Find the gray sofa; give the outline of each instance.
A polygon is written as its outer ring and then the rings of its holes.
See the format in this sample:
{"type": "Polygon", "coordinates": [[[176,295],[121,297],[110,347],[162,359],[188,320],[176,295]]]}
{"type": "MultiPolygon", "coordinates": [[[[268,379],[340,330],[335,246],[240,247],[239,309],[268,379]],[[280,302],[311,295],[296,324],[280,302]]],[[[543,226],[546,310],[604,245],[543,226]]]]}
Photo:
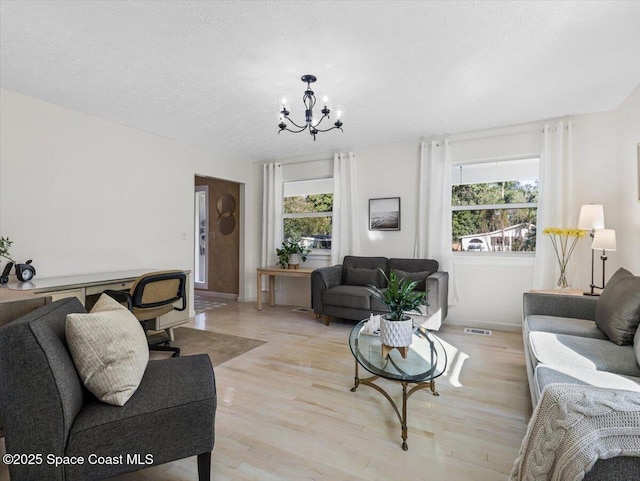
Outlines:
{"type": "Polygon", "coordinates": [[[367,286],[375,285],[381,288],[386,287],[386,281],[377,269],[381,269],[388,277],[392,269],[401,277],[419,281],[417,290],[427,290],[427,306],[419,313],[411,316],[425,327],[437,329],[447,315],[448,281],[448,273],[440,271],[438,262],[430,259],[407,259],[375,257],[345,256],[342,264],[313,270],[311,278],[311,294],[313,310],[317,316],[325,316],[325,322],[328,326],[332,317],[356,320],[367,318],[372,314],[384,314],[389,312],[386,306],[371,296],[371,292],[367,286]]]}
{"type": "Polygon", "coordinates": [[[5,432],[6,452],[14,454],[41,454],[42,458],[33,457],[30,464],[10,463],[9,470],[12,481],[92,480],[115,476],[147,467],[197,455],[199,480],[210,480],[210,463],[214,440],[214,422],[216,406],[215,378],[209,357],[205,355],[189,356],[150,361],[138,389],[124,406],[115,406],[98,401],[83,385],[77,373],[65,339],[66,314],[86,312],[76,297],[54,302],[0,328],[0,406],[5,432]],[[82,457],[84,461],[56,466],[49,462],[50,457],[82,457]],[[136,463],[126,455],[141,455],[141,463],[136,463]],[[99,461],[107,458],[116,464],[99,461]]]}
{"type": "MultiPolygon", "coordinates": [[[[634,335],[640,316],[640,278],[629,279],[630,273],[621,269],[609,282],[601,297],[576,296],[526,292],[523,299],[523,329],[524,351],[532,405],[537,406],[544,387],[556,383],[590,385],[603,388],[640,392],[640,333],[634,335]],[[621,275],[626,281],[625,288],[619,281],[621,275]]],[[[621,456],[605,460],[601,458],[586,475],[584,480],[640,480],[640,457],[627,457],[621,456]]],[[[638,450],[640,450],[640,441],[636,440],[638,450]]]]}

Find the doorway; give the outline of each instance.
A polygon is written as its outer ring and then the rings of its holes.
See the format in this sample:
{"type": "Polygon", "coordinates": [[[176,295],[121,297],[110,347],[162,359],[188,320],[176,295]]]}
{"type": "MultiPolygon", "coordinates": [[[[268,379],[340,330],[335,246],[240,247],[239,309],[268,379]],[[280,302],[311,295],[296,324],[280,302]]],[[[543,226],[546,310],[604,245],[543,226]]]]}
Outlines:
{"type": "Polygon", "coordinates": [[[198,293],[203,294],[237,299],[239,292],[240,214],[240,183],[202,176],[195,176],[195,234],[196,232],[194,286],[198,293]]]}

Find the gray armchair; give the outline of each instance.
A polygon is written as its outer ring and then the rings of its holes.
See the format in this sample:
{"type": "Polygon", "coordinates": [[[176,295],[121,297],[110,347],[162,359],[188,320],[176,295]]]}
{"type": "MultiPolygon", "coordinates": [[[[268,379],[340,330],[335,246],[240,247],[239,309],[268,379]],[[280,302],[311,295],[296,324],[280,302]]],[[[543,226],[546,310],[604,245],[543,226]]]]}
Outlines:
{"type": "Polygon", "coordinates": [[[85,312],[81,302],[73,298],[64,299],[42,307],[0,329],[0,409],[4,426],[7,452],[14,454],[43,454],[42,461],[31,464],[10,464],[11,481],[60,481],[101,479],[192,456],[197,454],[199,481],[210,480],[210,463],[214,440],[214,424],[216,405],[216,393],[214,373],[208,355],[189,356],[150,361],[138,389],[123,407],[102,403],[85,389],[77,373],[65,340],[66,314],[85,312]],[[82,457],[84,462],[56,466],[48,461],[54,457],[82,457]]]}
{"type": "Polygon", "coordinates": [[[331,317],[358,320],[364,319],[371,314],[386,314],[388,308],[372,297],[367,285],[376,285],[381,288],[387,287],[383,276],[379,274],[379,268],[388,276],[391,270],[395,270],[401,278],[405,276],[420,281],[418,289],[427,291],[427,306],[420,315],[411,315],[417,323],[431,329],[437,329],[447,316],[448,310],[448,273],[439,270],[439,262],[429,259],[406,259],[379,257],[344,256],[343,264],[316,269],[311,273],[311,292],[312,306],[316,316],[325,316],[325,323],[329,325],[331,317]]]}

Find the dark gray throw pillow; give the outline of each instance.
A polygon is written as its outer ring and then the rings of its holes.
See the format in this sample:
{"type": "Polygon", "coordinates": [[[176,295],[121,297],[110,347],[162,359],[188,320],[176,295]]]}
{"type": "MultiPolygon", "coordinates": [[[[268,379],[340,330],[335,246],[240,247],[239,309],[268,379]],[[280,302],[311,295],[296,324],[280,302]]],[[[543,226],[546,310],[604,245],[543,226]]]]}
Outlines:
{"type": "Polygon", "coordinates": [[[433,273],[429,271],[413,272],[407,272],[396,269],[393,269],[397,276],[400,281],[404,278],[408,279],[410,281],[419,281],[415,288],[416,291],[426,291],[426,278],[433,273]]]}
{"type": "Polygon", "coordinates": [[[637,364],[640,366],[640,329],[637,329],[636,334],[635,333],[633,344],[634,348],[634,352],[637,364]]]}
{"type": "Polygon", "coordinates": [[[378,269],[371,269],[347,267],[345,271],[345,284],[347,285],[366,286],[373,285],[377,287],[385,287],[384,277],[378,269]]]}
{"type": "Polygon", "coordinates": [[[620,345],[628,345],[633,343],[634,336],[640,322],[640,278],[621,267],[610,279],[602,293],[596,305],[595,320],[596,324],[607,336],[610,340],[620,345]]]}

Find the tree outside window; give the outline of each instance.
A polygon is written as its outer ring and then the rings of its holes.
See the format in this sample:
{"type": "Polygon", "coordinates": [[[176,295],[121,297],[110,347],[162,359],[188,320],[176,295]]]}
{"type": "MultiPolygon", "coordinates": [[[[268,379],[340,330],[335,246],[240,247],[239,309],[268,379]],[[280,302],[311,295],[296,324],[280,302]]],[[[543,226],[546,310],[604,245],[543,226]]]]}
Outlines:
{"type": "MultiPolygon", "coordinates": [[[[453,251],[488,252],[535,252],[535,245],[539,183],[536,179],[530,179],[459,183],[452,186],[452,247],[453,251]]],[[[504,174],[497,170],[499,166],[505,172],[510,166],[499,162],[479,168],[473,165],[475,170],[467,175],[468,180],[487,178],[498,178],[504,174]]],[[[510,169],[511,174],[519,169],[510,169]]]]}
{"type": "Polygon", "coordinates": [[[333,193],[316,193],[305,195],[284,195],[284,213],[283,217],[284,239],[299,240],[306,247],[310,248],[318,253],[329,252],[331,248],[333,193]]]}

